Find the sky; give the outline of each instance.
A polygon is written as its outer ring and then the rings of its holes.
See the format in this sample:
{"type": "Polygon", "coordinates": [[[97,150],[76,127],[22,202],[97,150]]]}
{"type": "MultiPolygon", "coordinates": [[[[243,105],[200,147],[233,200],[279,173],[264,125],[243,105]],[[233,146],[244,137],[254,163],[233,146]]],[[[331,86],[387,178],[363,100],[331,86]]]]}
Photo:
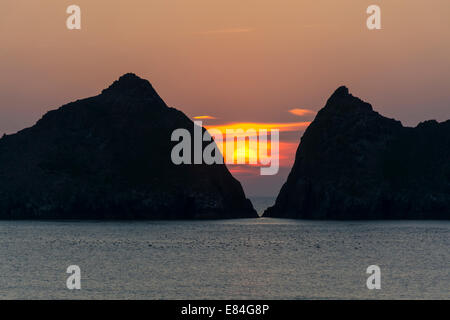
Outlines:
{"type": "Polygon", "coordinates": [[[247,195],[275,196],[289,172],[299,140],[307,125],[337,87],[346,84],[351,93],[371,103],[375,110],[386,116],[398,119],[405,125],[414,126],[427,118],[442,121],[450,118],[450,2],[446,0],[325,0],[126,0],[58,0],[1,0],[0,8],[0,133],[12,133],[32,125],[47,111],[74,100],[96,95],[124,73],[133,72],[149,81],[169,106],[177,108],[192,118],[201,116],[205,127],[222,127],[227,124],[252,123],[261,128],[276,124],[282,128],[280,149],[281,167],[277,176],[260,176],[252,166],[229,166],[230,170],[242,183],[247,195]],[[73,3],[81,7],[81,30],[67,30],[66,25],[66,8],[73,3]],[[366,27],[367,7],[375,3],[381,7],[381,30],[370,30],[366,27]]]}

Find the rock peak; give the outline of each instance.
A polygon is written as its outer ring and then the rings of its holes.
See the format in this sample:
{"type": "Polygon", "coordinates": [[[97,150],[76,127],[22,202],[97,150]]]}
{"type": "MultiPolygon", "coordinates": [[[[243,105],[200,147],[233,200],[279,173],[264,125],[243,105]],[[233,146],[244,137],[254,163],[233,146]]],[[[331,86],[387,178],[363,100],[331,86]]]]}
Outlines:
{"type": "Polygon", "coordinates": [[[345,112],[346,113],[352,112],[352,113],[356,112],[367,111],[373,111],[372,107],[369,103],[365,102],[357,97],[356,97],[349,93],[349,89],[345,86],[341,86],[335,90],[335,91],[330,97],[327,102],[325,107],[322,109],[326,110],[339,113],[345,112]]]}
{"type": "Polygon", "coordinates": [[[447,163],[450,158],[450,122],[439,124],[434,121],[423,122],[416,128],[404,128],[399,121],[387,118],[372,110],[371,105],[348,93],[347,87],[339,87],[304,133],[297,151],[293,167],[277,198],[275,205],[265,210],[264,217],[341,220],[346,219],[450,219],[450,168],[447,163]]]}
{"type": "Polygon", "coordinates": [[[118,82],[136,81],[137,79],[137,81],[142,80],[140,81],[145,81],[145,80],[141,78],[134,73],[126,73],[119,77],[118,82]]]}
{"type": "Polygon", "coordinates": [[[126,73],[117,80],[112,83],[108,88],[103,90],[101,94],[115,94],[131,96],[158,96],[156,92],[148,80],[143,79],[133,73],[126,73]]]}
{"type": "Polygon", "coordinates": [[[241,185],[230,173],[225,164],[175,165],[171,158],[175,143],[170,136],[176,130],[182,129],[194,134],[194,123],[181,111],[168,107],[156,93],[148,81],[130,73],[122,76],[101,94],[69,103],[56,110],[50,111],[34,126],[0,140],[0,219],[124,219],[199,219],[258,218],[257,213],[245,195],[241,185]]]}
{"type": "Polygon", "coordinates": [[[340,87],[336,89],[332,96],[333,97],[344,97],[349,95],[349,89],[345,86],[340,86],[340,87]]]}

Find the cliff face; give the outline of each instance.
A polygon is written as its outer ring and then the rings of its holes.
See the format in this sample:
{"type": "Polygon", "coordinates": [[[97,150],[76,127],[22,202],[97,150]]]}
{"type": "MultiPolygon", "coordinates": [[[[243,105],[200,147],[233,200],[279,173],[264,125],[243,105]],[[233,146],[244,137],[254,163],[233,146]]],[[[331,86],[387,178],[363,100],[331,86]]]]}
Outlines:
{"type": "Polygon", "coordinates": [[[346,87],[340,87],[330,98],[303,135],[296,154],[295,163],[289,176],[278,195],[275,205],[265,211],[264,217],[273,217],[313,219],[450,219],[450,120],[439,124],[435,121],[426,121],[413,128],[403,127],[399,121],[386,118],[373,111],[371,105],[351,95],[346,87]]]}
{"type": "Polygon", "coordinates": [[[219,218],[239,218],[258,217],[250,201],[246,199],[240,183],[230,174],[225,165],[174,165],[170,158],[172,147],[178,142],[171,142],[171,133],[178,128],[185,128],[193,134],[193,122],[181,112],[166,105],[149,83],[133,74],[126,74],[97,96],[70,103],[46,114],[32,127],[0,139],[0,219],[196,219],[219,218]]]}

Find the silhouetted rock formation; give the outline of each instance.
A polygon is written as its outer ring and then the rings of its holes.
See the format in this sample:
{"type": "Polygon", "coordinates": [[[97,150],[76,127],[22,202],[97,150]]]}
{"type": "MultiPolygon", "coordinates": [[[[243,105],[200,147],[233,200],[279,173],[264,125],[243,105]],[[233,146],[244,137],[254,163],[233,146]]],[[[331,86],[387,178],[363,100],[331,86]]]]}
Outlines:
{"type": "Polygon", "coordinates": [[[372,106],[349,94],[347,87],[340,87],[328,100],[325,107],[319,111],[315,119],[304,133],[297,151],[294,165],[287,181],[282,188],[274,206],[265,210],[264,217],[273,217],[313,219],[450,219],[450,121],[439,123],[435,121],[426,121],[413,128],[403,127],[399,121],[386,118],[372,110],[372,106]]]}
{"type": "Polygon", "coordinates": [[[133,74],[126,74],[97,96],[70,103],[46,114],[32,127],[0,139],[0,218],[6,219],[193,219],[258,217],[250,201],[246,199],[240,183],[230,174],[225,165],[173,165],[171,159],[171,149],[176,142],[171,142],[171,133],[178,128],[184,128],[193,133],[193,122],[181,112],[166,105],[149,83],[133,74]]]}

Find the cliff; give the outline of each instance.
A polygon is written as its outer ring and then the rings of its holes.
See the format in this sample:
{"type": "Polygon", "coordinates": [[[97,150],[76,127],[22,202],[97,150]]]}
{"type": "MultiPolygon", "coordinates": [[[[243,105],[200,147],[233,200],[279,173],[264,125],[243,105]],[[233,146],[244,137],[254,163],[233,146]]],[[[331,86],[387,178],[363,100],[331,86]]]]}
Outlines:
{"type": "Polygon", "coordinates": [[[133,74],[126,74],[99,95],[70,103],[47,113],[32,127],[0,139],[0,219],[192,219],[241,218],[258,217],[250,201],[246,199],[240,183],[230,174],[225,165],[174,165],[171,160],[171,151],[176,142],[171,142],[171,133],[178,128],[184,128],[193,133],[193,122],[181,112],[166,105],[147,80],[142,79],[133,74]]]}
{"type": "Polygon", "coordinates": [[[346,87],[339,87],[304,133],[297,151],[294,165],[277,198],[275,205],[265,210],[264,217],[313,219],[450,219],[450,121],[439,123],[435,121],[426,121],[413,128],[405,127],[398,121],[386,118],[374,111],[371,105],[351,95],[346,87]]]}

